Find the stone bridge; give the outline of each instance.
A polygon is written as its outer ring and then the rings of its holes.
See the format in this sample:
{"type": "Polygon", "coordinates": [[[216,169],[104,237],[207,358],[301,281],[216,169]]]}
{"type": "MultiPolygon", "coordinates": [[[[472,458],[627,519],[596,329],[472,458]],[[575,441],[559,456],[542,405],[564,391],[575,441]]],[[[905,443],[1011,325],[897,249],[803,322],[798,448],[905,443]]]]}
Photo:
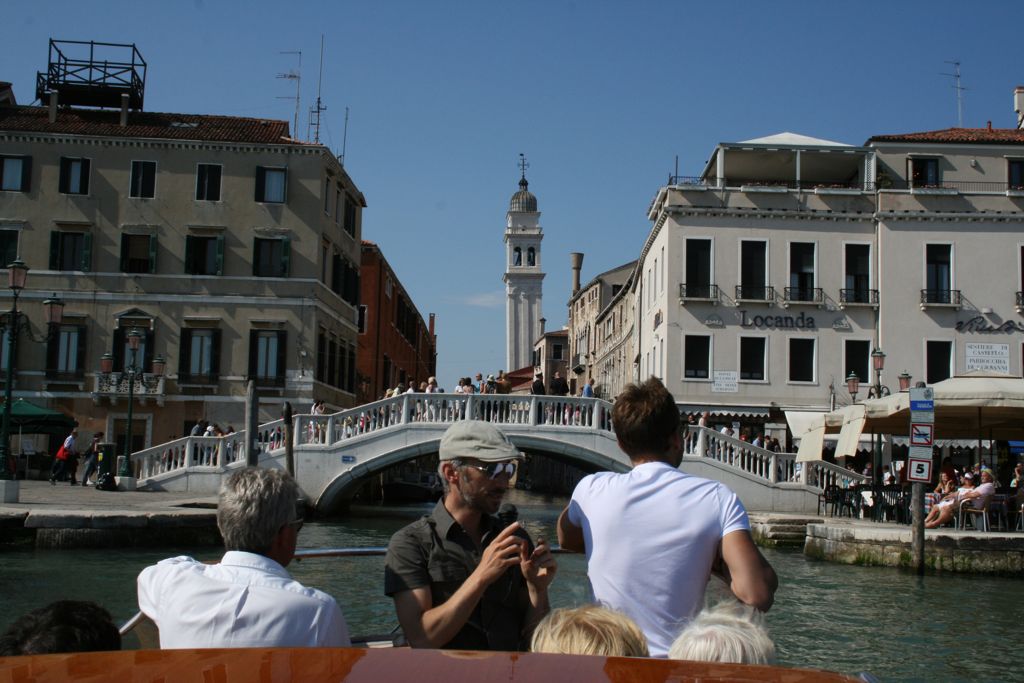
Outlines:
{"type": "MultiPolygon", "coordinates": [[[[295,475],[308,499],[320,513],[337,512],[368,478],[384,469],[419,456],[436,453],[442,433],[455,421],[474,418],[495,423],[517,447],[592,470],[628,471],[629,459],[618,449],[611,423],[611,404],[599,399],[509,395],[406,394],[330,415],[296,415],[293,425],[295,475]]],[[[686,436],[686,451],[680,470],[722,481],[735,490],[748,509],[762,511],[814,512],[821,488],[846,472],[827,463],[807,463],[801,468],[795,464],[793,454],[776,454],[709,430],[697,429],[686,436]]],[[[132,454],[133,466],[140,488],[215,493],[224,474],[246,463],[246,436],[243,431],[224,437],[187,437],[132,454]]],[[[279,420],[261,425],[256,439],[261,466],[285,467],[284,422],[279,420]]]]}

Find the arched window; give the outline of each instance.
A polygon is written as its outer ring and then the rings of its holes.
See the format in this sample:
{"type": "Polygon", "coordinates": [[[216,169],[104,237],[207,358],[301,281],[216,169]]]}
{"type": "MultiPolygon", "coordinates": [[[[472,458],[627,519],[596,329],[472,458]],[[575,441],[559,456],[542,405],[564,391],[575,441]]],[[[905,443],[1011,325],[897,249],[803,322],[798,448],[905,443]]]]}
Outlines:
{"type": "Polygon", "coordinates": [[[533,247],[529,247],[527,254],[527,266],[536,266],[536,257],[535,250],[533,247]]]}
{"type": "Polygon", "coordinates": [[[521,248],[515,247],[513,253],[513,266],[522,266],[522,255],[521,248]]]}

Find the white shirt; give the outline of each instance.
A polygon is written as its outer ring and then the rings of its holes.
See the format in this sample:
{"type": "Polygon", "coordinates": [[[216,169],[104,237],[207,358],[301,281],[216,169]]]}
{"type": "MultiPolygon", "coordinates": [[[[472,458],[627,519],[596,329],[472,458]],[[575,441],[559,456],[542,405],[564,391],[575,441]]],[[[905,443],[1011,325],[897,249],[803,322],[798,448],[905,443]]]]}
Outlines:
{"type": "Polygon", "coordinates": [[[651,656],[664,657],[680,630],[700,611],[711,568],[724,535],[749,528],[747,513],[733,491],[718,482],[690,476],[662,462],[644,463],[623,474],[604,472],[585,477],[576,487],[569,505],[568,519],[583,530],[591,585],[596,601],[630,616],[647,636],[651,656]]]}
{"type": "Polygon", "coordinates": [[[170,558],[144,569],[138,577],[138,600],[141,611],[151,618],[160,629],[160,648],[301,647],[342,647],[350,645],[348,628],[337,602],[325,592],[303,586],[292,578],[280,564],[264,556],[240,551],[227,551],[219,564],[207,565],[185,556],[170,558]]]}

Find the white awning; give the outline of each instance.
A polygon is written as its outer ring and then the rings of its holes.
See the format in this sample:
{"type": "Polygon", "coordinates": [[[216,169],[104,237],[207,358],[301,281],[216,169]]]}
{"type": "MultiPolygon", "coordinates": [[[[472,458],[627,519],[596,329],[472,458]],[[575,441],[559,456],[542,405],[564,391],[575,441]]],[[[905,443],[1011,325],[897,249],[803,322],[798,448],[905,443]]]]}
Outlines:
{"type": "Polygon", "coordinates": [[[835,457],[855,457],[857,452],[865,422],[865,409],[861,406],[854,406],[845,417],[836,448],[835,457]]]}
{"type": "Polygon", "coordinates": [[[796,462],[816,461],[822,459],[822,455],[825,427],[823,420],[821,420],[819,425],[814,427],[802,435],[797,453],[796,462]]]}
{"type": "Polygon", "coordinates": [[[756,406],[734,405],[713,405],[680,403],[677,406],[680,412],[686,414],[692,413],[699,414],[707,412],[712,416],[770,417],[770,410],[768,407],[756,406]]]}

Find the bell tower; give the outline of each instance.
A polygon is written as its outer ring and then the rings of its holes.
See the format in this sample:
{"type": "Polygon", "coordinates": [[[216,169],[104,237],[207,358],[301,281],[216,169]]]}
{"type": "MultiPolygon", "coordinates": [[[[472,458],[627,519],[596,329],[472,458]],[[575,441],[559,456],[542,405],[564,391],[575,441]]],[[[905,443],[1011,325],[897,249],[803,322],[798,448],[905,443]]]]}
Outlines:
{"type": "Polygon", "coordinates": [[[506,227],[504,235],[506,267],[503,279],[506,285],[506,324],[507,332],[506,355],[506,369],[510,371],[532,365],[533,345],[542,333],[541,326],[542,283],[545,275],[541,270],[541,243],[543,235],[539,222],[540,214],[535,196],[529,192],[525,172],[529,165],[521,153],[519,164],[521,172],[518,191],[512,195],[506,218],[506,227]]]}

